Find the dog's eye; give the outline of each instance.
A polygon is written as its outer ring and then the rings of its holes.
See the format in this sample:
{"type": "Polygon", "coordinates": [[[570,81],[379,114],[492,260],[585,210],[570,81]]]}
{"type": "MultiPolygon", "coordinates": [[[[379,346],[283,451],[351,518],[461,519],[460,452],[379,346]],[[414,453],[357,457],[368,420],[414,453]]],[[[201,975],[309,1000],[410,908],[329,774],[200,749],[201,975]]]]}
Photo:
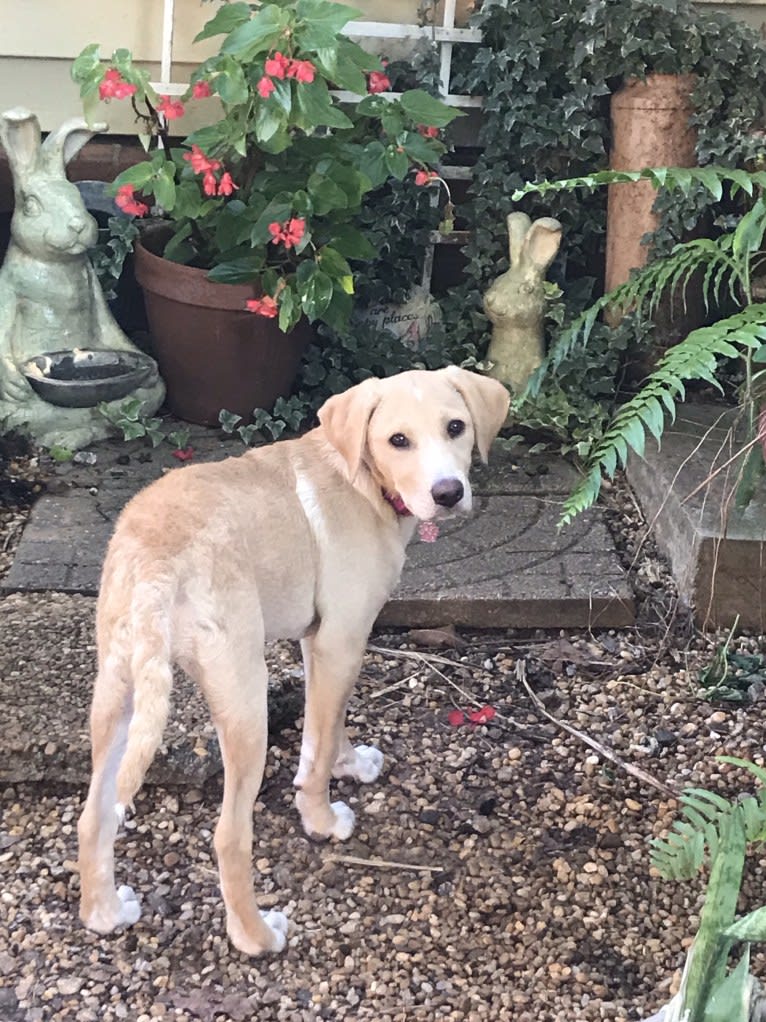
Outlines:
{"type": "Polygon", "coordinates": [[[452,438],[456,438],[461,435],[462,435],[465,430],[465,424],[462,420],[454,419],[447,424],[447,433],[452,438]]]}
{"type": "Polygon", "coordinates": [[[403,433],[394,433],[389,439],[389,443],[396,448],[404,449],[410,447],[410,441],[403,433]]]}

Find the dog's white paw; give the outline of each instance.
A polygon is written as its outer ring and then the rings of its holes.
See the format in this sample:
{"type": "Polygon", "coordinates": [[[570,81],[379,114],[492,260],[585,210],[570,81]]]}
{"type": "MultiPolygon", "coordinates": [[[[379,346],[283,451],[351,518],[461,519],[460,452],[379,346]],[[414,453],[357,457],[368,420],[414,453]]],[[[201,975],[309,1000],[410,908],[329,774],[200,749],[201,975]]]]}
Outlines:
{"type": "Polygon", "coordinates": [[[140,903],[133,889],[126,884],[117,889],[108,906],[96,906],[87,917],[83,917],[83,921],[86,927],[97,932],[104,934],[110,933],[119,928],[133,925],[140,918],[140,903]]]}
{"type": "Polygon", "coordinates": [[[123,885],[118,888],[117,893],[121,903],[120,919],[118,925],[127,926],[133,925],[140,918],[140,903],[138,898],[131,886],[123,885]]]}
{"type": "Polygon", "coordinates": [[[261,915],[264,921],[271,931],[273,936],[273,946],[269,949],[275,953],[281,952],[286,946],[288,923],[288,918],[281,912],[274,910],[262,910],[261,915]]]}
{"type": "Polygon", "coordinates": [[[347,804],[341,801],[330,804],[335,816],[335,822],[329,836],[341,841],[347,840],[353,832],[355,824],[355,814],[347,804]]]}
{"type": "Polygon", "coordinates": [[[334,766],[332,773],[335,778],[350,777],[362,783],[371,783],[379,777],[383,766],[384,758],[382,753],[376,747],[369,745],[361,745],[355,747],[353,751],[353,757],[347,757],[339,759],[334,766]]]}

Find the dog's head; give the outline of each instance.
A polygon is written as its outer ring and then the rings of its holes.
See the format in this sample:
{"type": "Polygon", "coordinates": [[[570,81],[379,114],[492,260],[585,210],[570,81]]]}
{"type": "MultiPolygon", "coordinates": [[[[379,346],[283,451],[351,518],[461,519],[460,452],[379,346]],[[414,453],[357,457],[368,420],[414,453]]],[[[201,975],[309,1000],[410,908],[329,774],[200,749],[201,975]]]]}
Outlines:
{"type": "Polygon", "coordinates": [[[490,445],[505,420],[510,398],[502,383],[455,367],[435,371],[410,371],[384,380],[370,379],[327,401],[318,412],[327,439],[345,460],[349,479],[353,482],[366,472],[390,499],[397,500],[416,517],[426,521],[451,511],[470,511],[472,498],[468,477],[474,445],[485,463],[490,445]]]}

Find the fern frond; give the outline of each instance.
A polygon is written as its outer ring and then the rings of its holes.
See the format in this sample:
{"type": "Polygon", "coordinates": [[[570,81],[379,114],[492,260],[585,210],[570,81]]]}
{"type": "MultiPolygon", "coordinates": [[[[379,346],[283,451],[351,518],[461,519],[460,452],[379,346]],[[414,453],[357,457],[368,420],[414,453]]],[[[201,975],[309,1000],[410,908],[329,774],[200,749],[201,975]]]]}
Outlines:
{"type": "Polygon", "coordinates": [[[625,467],[629,448],[639,455],[643,456],[647,428],[659,441],[664,427],[666,411],[684,397],[684,380],[703,379],[720,389],[715,373],[719,358],[736,357],[761,346],[766,335],[766,303],[757,303],[713,325],[692,331],[683,341],[669,349],[640,391],[617,411],[609,427],[586,458],[584,479],[564,503],[560,523],[566,525],[579,513],[594,503],[600,491],[602,472],[608,478],[612,478],[617,467],[625,467]],[[658,419],[658,408],[662,414],[658,419]]]}
{"type": "Polygon", "coordinates": [[[696,271],[708,267],[708,273],[715,271],[718,288],[727,274],[737,275],[738,268],[726,247],[706,243],[707,239],[697,239],[676,246],[671,256],[648,265],[635,272],[631,279],[600,298],[576,318],[559,336],[543,362],[533,374],[525,390],[517,400],[517,408],[526,400],[537,396],[547,373],[554,372],[577,348],[585,346],[600,315],[608,307],[630,309],[640,313],[647,305],[651,314],[663,294],[678,287],[696,271]]]}
{"type": "Polygon", "coordinates": [[[754,187],[766,187],[766,171],[749,172],[716,166],[689,168],[645,168],[639,171],[621,171],[607,170],[588,175],[555,181],[529,182],[513,192],[511,198],[515,203],[528,194],[544,195],[550,192],[569,191],[578,188],[594,189],[602,186],[648,180],[657,188],[678,189],[685,195],[689,194],[693,186],[700,184],[710,193],[713,199],[717,201],[721,198],[723,185],[728,183],[733,194],[741,190],[752,196],[754,187]]]}

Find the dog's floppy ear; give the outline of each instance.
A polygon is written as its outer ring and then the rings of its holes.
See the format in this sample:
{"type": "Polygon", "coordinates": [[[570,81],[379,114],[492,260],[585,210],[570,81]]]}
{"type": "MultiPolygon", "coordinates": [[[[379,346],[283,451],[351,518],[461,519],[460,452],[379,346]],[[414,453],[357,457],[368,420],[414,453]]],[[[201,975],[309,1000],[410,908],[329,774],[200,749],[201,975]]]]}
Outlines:
{"type": "Polygon", "coordinates": [[[374,378],[370,378],[342,393],[329,398],[318,411],[318,418],[328,441],[341,455],[347,463],[348,477],[352,483],[358,474],[366,443],[368,426],[373,413],[380,400],[380,381],[374,378]]]}
{"type": "Polygon", "coordinates": [[[462,396],[470,412],[474,427],[476,446],[483,462],[487,462],[490,445],[505,421],[510,403],[510,396],[504,385],[497,380],[453,366],[450,366],[441,371],[447,374],[451,384],[462,396]]]}

